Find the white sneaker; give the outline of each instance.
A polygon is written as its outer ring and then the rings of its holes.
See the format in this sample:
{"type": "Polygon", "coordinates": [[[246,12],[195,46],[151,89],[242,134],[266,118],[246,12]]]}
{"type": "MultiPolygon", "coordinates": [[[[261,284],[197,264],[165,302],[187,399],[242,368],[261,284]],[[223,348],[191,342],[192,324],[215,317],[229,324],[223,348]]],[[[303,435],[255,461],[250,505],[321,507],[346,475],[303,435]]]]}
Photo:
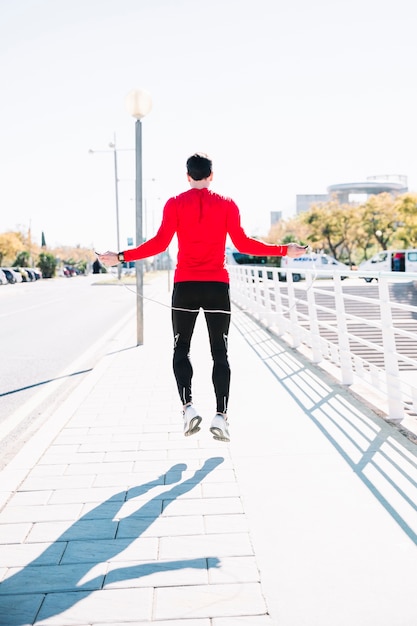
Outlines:
{"type": "Polygon", "coordinates": [[[199,425],[202,420],[195,408],[191,405],[189,405],[183,410],[184,430],[184,435],[189,436],[194,434],[201,430],[200,429],[199,425]]]}
{"type": "Polygon", "coordinates": [[[220,441],[229,442],[230,440],[227,418],[221,414],[217,413],[213,419],[211,424],[210,431],[213,435],[214,439],[220,441]]]}

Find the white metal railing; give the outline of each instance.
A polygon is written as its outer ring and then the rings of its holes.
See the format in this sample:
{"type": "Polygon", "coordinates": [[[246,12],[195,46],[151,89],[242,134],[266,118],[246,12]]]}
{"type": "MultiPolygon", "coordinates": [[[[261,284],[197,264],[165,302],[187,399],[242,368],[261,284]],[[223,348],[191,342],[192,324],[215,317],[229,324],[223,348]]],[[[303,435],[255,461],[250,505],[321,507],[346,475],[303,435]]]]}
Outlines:
{"type": "Polygon", "coordinates": [[[316,279],[315,270],[302,270],[306,281],[296,282],[291,278],[298,270],[245,265],[230,265],[232,301],[272,333],[278,335],[294,348],[302,347],[314,363],[329,363],[342,384],[351,385],[356,382],[369,386],[385,400],[387,416],[390,420],[403,421],[406,410],[417,414],[417,273],[401,273],[401,277],[389,272],[364,272],[360,274],[376,280],[372,283],[361,282],[357,271],[328,270],[330,279],[316,279]]]}

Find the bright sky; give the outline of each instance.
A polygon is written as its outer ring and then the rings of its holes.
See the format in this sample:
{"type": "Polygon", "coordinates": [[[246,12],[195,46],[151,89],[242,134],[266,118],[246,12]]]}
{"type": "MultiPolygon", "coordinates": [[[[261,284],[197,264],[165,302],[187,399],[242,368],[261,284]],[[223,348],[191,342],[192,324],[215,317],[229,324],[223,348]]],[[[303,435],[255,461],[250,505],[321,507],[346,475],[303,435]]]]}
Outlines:
{"type": "Polygon", "coordinates": [[[32,238],[40,244],[43,230],[47,245],[79,245],[116,250],[116,223],[113,155],[108,145],[117,133],[121,248],[127,247],[127,237],[135,237],[134,176],[134,119],[126,112],[125,97],[132,88],[144,88],[152,94],[153,109],[142,122],[146,216],[144,233],[151,236],[159,222],[162,207],[167,198],[186,189],[185,160],[194,151],[208,152],[214,162],[215,179],[211,189],[234,198],[240,207],[244,227],[251,236],[268,233],[270,212],[280,210],[287,219],[295,214],[296,194],[325,193],[329,184],[366,180],[367,175],[406,174],[410,191],[417,191],[417,92],[416,73],[417,45],[417,5],[415,0],[103,0],[0,0],[0,79],[2,84],[0,162],[0,231],[31,228],[32,238]],[[89,149],[104,150],[91,156],[89,149]]]}

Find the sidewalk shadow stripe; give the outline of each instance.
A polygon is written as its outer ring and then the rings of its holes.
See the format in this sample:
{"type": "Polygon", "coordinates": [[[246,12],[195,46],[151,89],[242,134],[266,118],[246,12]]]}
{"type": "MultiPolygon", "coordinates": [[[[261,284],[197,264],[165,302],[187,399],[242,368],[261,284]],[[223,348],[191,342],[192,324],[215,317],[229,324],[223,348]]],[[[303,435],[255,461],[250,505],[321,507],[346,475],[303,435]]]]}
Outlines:
{"type": "Polygon", "coordinates": [[[354,396],[350,399],[345,397],[350,392],[339,383],[326,383],[326,374],[299,353],[258,325],[257,321],[242,312],[235,313],[234,326],[242,337],[289,395],[334,447],[373,495],[413,542],[417,544],[417,527],[413,528],[411,520],[416,520],[417,498],[409,495],[416,490],[417,485],[413,475],[417,467],[416,447],[404,437],[404,443],[394,437],[403,437],[395,431],[383,433],[381,429],[382,419],[354,405],[354,396]],[[400,497],[400,505],[396,505],[395,501],[390,494],[391,489],[400,497]],[[360,457],[359,461],[352,458],[351,449],[360,457]],[[383,465],[388,465],[392,471],[389,476],[383,465]],[[399,511],[408,509],[408,519],[399,511]],[[373,481],[367,474],[377,472],[373,481]]]}

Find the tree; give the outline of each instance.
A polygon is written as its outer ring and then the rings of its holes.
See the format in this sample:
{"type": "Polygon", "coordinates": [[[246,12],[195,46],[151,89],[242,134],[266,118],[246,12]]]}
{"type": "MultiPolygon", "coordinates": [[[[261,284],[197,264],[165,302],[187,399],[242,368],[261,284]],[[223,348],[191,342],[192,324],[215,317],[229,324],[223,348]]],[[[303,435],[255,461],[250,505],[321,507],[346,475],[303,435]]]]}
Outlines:
{"type": "Polygon", "coordinates": [[[309,227],[310,231],[308,239],[312,246],[331,254],[337,260],[340,252],[346,244],[346,238],[342,224],[345,219],[345,212],[351,205],[340,205],[337,199],[334,198],[330,201],[313,205],[310,210],[304,213],[300,216],[304,223],[309,227]]]}
{"type": "Polygon", "coordinates": [[[298,242],[302,244],[306,244],[309,231],[305,224],[297,217],[287,220],[281,220],[272,225],[267,237],[265,239],[266,242],[271,243],[286,244],[290,242],[298,242]]]}
{"type": "MultiPolygon", "coordinates": [[[[399,217],[394,197],[389,193],[381,193],[381,194],[370,196],[366,202],[362,206],[363,226],[370,239],[370,246],[372,246],[372,241],[376,241],[383,250],[387,250],[392,243],[398,226],[399,217]]],[[[365,259],[366,257],[366,249],[365,252],[365,259]]]]}
{"type": "Polygon", "coordinates": [[[339,227],[344,240],[343,246],[340,252],[339,258],[343,261],[347,261],[350,266],[355,265],[357,261],[357,243],[360,238],[362,231],[361,227],[362,225],[361,213],[356,206],[348,205],[342,205],[340,212],[338,213],[339,227]]]}
{"type": "Polygon", "coordinates": [[[24,249],[24,245],[21,234],[16,232],[7,232],[0,235],[0,265],[11,265],[18,253],[24,249]]]}
{"type": "Polygon", "coordinates": [[[41,252],[39,256],[38,266],[40,269],[44,278],[51,278],[55,276],[55,274],[57,263],[55,256],[50,253],[41,252]]]}
{"type": "Polygon", "coordinates": [[[395,202],[395,208],[399,217],[399,221],[398,228],[396,232],[396,236],[403,244],[404,248],[413,247],[417,247],[417,194],[410,194],[412,193],[398,196],[395,202]]]}
{"type": "Polygon", "coordinates": [[[30,255],[28,251],[27,250],[23,250],[17,254],[16,258],[13,264],[14,267],[28,267],[29,265],[29,259],[30,255]]]}

